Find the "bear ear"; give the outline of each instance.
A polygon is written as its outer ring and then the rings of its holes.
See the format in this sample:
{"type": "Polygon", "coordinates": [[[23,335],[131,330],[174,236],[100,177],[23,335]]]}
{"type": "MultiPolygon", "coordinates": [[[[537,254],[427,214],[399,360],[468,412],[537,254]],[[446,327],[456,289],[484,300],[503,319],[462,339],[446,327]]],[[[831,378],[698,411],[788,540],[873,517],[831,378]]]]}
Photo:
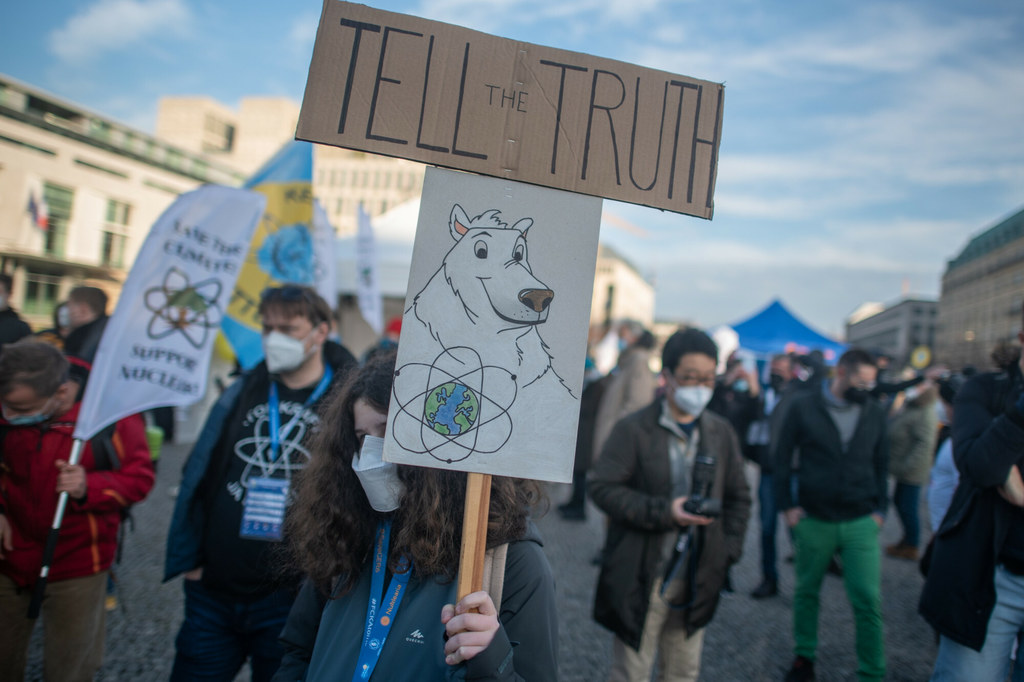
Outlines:
{"type": "Polygon", "coordinates": [[[459,204],[455,204],[450,215],[450,231],[453,238],[458,241],[468,232],[470,221],[469,217],[459,204]]]}
{"type": "Polygon", "coordinates": [[[513,229],[519,230],[524,238],[528,237],[527,236],[527,232],[532,226],[534,222],[532,218],[522,218],[513,225],[513,229]]]}

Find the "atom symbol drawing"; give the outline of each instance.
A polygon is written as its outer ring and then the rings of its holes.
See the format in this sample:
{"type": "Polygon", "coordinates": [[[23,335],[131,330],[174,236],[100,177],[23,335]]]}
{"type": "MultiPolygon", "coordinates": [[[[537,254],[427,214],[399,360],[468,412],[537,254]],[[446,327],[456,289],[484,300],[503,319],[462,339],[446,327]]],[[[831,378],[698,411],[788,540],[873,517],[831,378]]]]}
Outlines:
{"type": "Polygon", "coordinates": [[[146,290],[144,297],[145,307],[154,314],[147,327],[147,335],[154,340],[159,340],[175,333],[181,333],[194,348],[199,349],[206,343],[212,330],[218,329],[221,322],[221,310],[217,301],[223,288],[220,279],[211,278],[192,285],[187,274],[176,267],[172,267],[167,272],[161,285],[146,290]]]}
{"type": "Polygon", "coordinates": [[[234,454],[246,464],[240,479],[243,486],[247,488],[249,477],[255,473],[259,476],[271,477],[279,470],[284,472],[285,478],[290,479],[292,472],[302,469],[309,460],[309,451],[301,445],[306,436],[308,424],[302,419],[293,419],[282,426],[280,444],[281,452],[277,459],[273,458],[270,435],[269,418],[265,413],[257,418],[253,428],[253,436],[239,439],[234,446],[234,454]]]}
{"type": "Polygon", "coordinates": [[[414,454],[427,454],[438,461],[450,464],[465,460],[475,453],[495,453],[511,439],[513,424],[509,410],[517,395],[516,376],[503,367],[483,365],[481,357],[474,349],[464,346],[455,346],[444,349],[431,363],[409,363],[396,369],[392,392],[397,406],[391,430],[397,443],[405,450],[414,454]]]}

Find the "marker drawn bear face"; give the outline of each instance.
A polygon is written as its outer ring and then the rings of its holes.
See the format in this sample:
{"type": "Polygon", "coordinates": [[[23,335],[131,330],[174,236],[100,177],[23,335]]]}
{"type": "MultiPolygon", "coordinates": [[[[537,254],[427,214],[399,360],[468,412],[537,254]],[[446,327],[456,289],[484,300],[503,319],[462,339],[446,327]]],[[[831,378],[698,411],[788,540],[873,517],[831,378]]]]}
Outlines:
{"type": "Polygon", "coordinates": [[[528,259],[527,232],[533,223],[532,218],[523,218],[510,227],[499,219],[499,210],[489,210],[471,220],[459,204],[455,204],[451,213],[449,227],[456,244],[445,257],[444,264],[445,274],[454,291],[458,294],[469,309],[479,316],[477,322],[483,321],[489,315],[507,323],[518,325],[532,325],[545,322],[554,292],[532,274],[528,259]]]}

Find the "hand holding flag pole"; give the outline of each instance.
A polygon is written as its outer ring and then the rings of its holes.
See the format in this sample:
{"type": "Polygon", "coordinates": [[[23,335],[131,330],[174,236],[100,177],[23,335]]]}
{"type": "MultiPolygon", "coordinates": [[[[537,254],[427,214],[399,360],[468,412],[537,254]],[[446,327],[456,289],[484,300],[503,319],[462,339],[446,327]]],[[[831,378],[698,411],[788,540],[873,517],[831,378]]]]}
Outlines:
{"type": "MultiPolygon", "coordinates": [[[[60,493],[54,516],[44,549],[40,574],[34,586],[31,600],[28,608],[27,617],[35,620],[39,615],[49,573],[69,496],[68,492],[64,491],[60,493]]],[[[76,438],[73,442],[68,462],[71,467],[79,464],[86,441],[76,438]]]]}

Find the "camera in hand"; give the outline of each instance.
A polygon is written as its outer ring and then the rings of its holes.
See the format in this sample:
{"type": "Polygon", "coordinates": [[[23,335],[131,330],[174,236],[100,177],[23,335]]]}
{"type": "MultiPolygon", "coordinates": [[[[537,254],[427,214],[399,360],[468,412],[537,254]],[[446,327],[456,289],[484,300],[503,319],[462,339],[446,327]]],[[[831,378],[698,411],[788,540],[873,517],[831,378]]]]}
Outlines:
{"type": "Polygon", "coordinates": [[[683,509],[688,513],[695,515],[713,518],[720,516],[722,509],[721,500],[714,498],[708,498],[698,495],[694,495],[685,500],[683,504],[683,509]]]}

